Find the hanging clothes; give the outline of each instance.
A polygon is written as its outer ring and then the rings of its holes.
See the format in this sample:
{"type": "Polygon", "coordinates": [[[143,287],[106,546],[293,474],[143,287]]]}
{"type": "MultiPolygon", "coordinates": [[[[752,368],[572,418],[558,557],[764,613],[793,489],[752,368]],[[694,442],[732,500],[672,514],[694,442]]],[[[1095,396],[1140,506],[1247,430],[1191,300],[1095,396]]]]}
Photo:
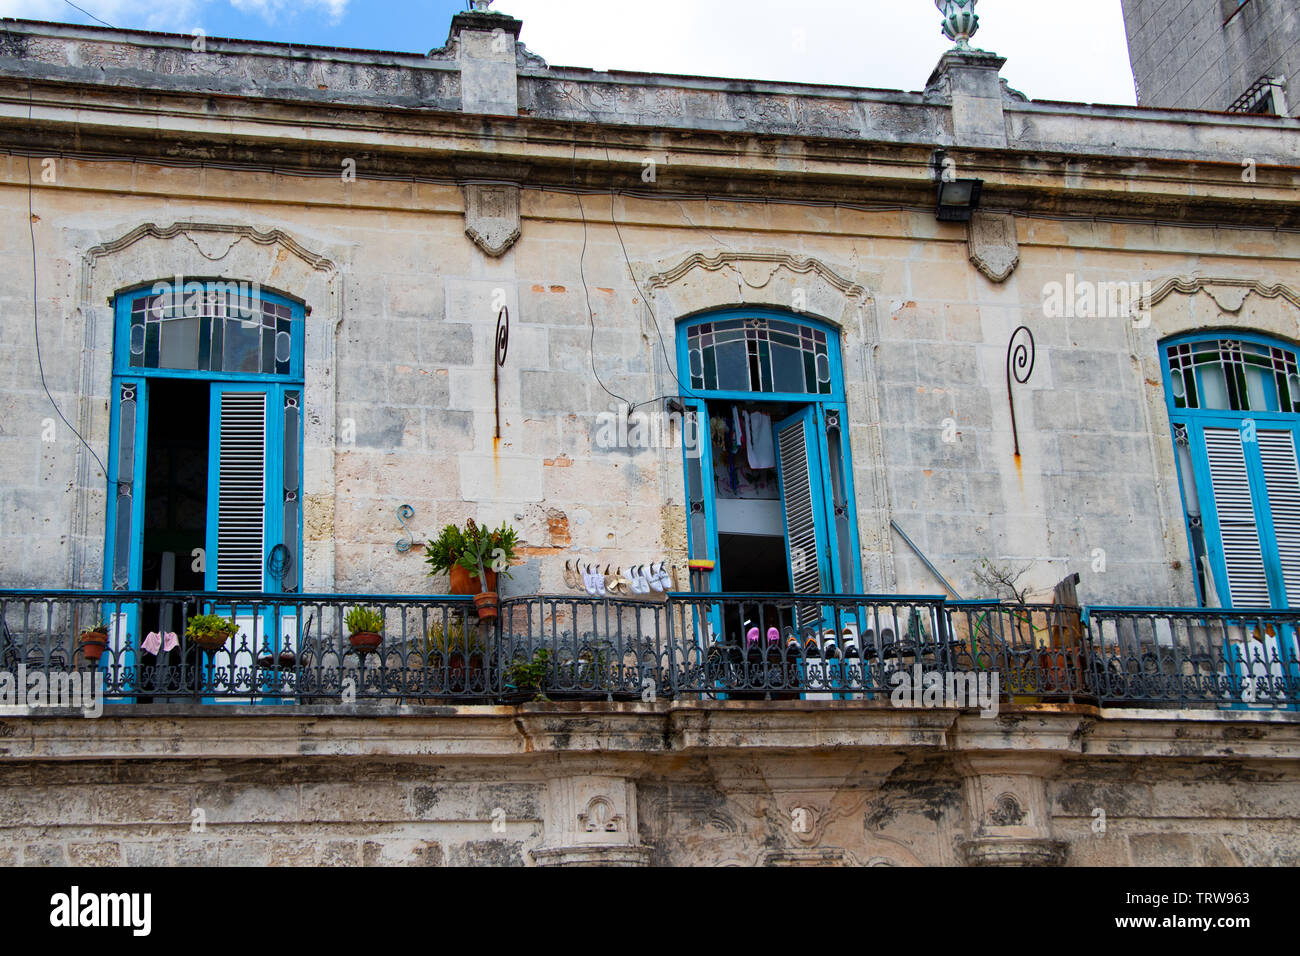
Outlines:
{"type": "Polygon", "coordinates": [[[756,469],[771,469],[776,467],[776,462],[772,427],[770,418],[766,413],[754,411],[747,414],[747,456],[750,467],[756,469]]]}

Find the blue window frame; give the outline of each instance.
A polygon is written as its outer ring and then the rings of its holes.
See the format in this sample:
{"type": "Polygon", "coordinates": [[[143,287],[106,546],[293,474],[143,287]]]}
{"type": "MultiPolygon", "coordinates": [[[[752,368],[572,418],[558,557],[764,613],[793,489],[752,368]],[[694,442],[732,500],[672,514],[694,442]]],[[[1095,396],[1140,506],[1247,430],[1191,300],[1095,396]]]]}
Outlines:
{"type": "Polygon", "coordinates": [[[723,309],[678,323],[677,359],[683,385],[690,390],[684,398],[689,434],[701,436],[696,449],[685,456],[689,551],[692,558],[715,560],[708,585],[720,591],[722,570],[716,563],[719,550],[715,471],[712,453],[709,402],[773,403],[796,409],[792,415],[774,423],[775,440],[798,427],[798,437],[787,440],[785,460],[778,460],[778,480],[783,498],[788,483],[810,491],[813,511],[799,516],[808,526],[792,529],[788,507],[783,515],[790,580],[796,589],[815,580],[822,593],[853,593],[861,590],[861,570],[839,331],[821,322],[771,308],[723,309]],[[794,541],[816,539],[817,554],[809,555],[794,541]],[[807,475],[791,473],[807,467],[807,475]]]}
{"type": "MultiPolygon", "coordinates": [[[[221,553],[216,527],[222,477],[219,466],[222,394],[262,395],[265,411],[262,444],[265,468],[263,516],[267,533],[289,549],[288,562],[281,558],[277,566],[300,567],[301,541],[302,410],[305,308],[302,302],[243,283],[212,280],[201,282],[159,282],[122,292],[116,297],[105,572],[105,587],[119,590],[140,589],[151,394],[162,380],[190,380],[210,389],[210,416],[195,425],[205,430],[211,449],[208,486],[209,550],[215,558],[221,553]]],[[[216,590],[219,580],[217,559],[205,567],[205,589],[216,590]]],[[[294,572],[286,572],[266,590],[297,589],[294,572]]]]}

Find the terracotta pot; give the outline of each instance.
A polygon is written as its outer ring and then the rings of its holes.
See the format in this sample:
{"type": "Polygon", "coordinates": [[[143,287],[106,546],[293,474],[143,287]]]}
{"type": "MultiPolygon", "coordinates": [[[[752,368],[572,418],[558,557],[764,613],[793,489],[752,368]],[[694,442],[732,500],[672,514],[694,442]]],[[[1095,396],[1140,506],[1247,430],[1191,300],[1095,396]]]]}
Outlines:
{"type": "Polygon", "coordinates": [[[457,595],[474,595],[488,591],[495,591],[496,587],[497,573],[493,571],[486,571],[487,587],[483,587],[478,577],[470,574],[471,572],[459,564],[454,564],[450,571],[450,593],[457,595]]]}
{"type": "Polygon", "coordinates": [[[230,639],[230,636],[207,634],[195,636],[190,638],[191,643],[205,651],[214,652],[224,647],[230,639]]]}
{"type": "Polygon", "coordinates": [[[374,632],[359,631],[350,635],[349,640],[352,647],[357,650],[374,651],[382,642],[382,635],[374,632]]]}
{"type": "Polygon", "coordinates": [[[476,593],[474,600],[478,616],[482,621],[496,618],[498,614],[498,594],[494,591],[476,593]]]}
{"type": "Polygon", "coordinates": [[[107,635],[102,632],[88,631],[81,634],[80,650],[83,656],[87,661],[96,662],[101,658],[107,646],[107,635]]]}

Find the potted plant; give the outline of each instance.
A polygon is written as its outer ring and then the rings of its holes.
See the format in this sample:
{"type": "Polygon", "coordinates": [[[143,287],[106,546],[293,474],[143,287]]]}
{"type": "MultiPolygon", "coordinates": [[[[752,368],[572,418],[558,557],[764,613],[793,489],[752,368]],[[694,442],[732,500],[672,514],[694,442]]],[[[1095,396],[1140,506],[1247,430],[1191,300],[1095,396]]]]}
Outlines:
{"type": "Polygon", "coordinates": [[[98,662],[106,649],[109,629],[107,624],[101,620],[95,626],[80,632],[79,650],[86,661],[93,663],[98,662]]]}
{"type": "Polygon", "coordinates": [[[238,626],[232,621],[215,614],[202,614],[189,618],[186,629],[186,635],[189,640],[204,651],[214,652],[224,646],[238,631],[238,626]]]}
{"type": "Polygon", "coordinates": [[[497,573],[502,572],[509,576],[508,565],[514,560],[518,539],[516,531],[504,523],[497,530],[479,528],[471,518],[463,529],[453,524],[445,526],[437,539],[430,540],[426,546],[425,560],[429,567],[429,576],[445,573],[449,574],[449,590],[451,594],[476,595],[483,593],[496,593],[497,573]]]}
{"type": "Polygon", "coordinates": [[[532,695],[532,699],[538,701],[548,700],[544,690],[550,668],[549,649],[539,648],[534,651],[530,660],[515,658],[505,669],[505,685],[507,690],[522,696],[532,695]]]}
{"type": "Polygon", "coordinates": [[[380,612],[372,608],[357,606],[351,609],[345,617],[345,624],[349,633],[349,641],[352,647],[362,653],[373,651],[382,643],[383,616],[380,612]]]}

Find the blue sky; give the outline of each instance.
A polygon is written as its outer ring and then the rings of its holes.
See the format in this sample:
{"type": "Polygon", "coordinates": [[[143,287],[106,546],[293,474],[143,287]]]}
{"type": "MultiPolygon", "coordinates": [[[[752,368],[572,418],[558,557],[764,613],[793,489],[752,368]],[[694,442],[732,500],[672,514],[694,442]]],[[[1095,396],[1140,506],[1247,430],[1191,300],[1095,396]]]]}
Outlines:
{"type": "MultiPolygon", "coordinates": [[[[942,52],[950,45],[939,33],[939,15],[932,0],[497,0],[494,9],[523,19],[523,42],[554,65],[806,82],[910,90],[921,89],[942,52]]],[[[188,33],[197,27],[214,36],[423,53],[444,44],[452,14],[468,7],[466,0],[74,0],[88,12],[118,27],[188,33]]],[[[1130,105],[1135,100],[1119,0],[1085,0],[1072,4],[1035,0],[979,0],[980,29],[973,44],[1009,58],[1002,76],[1031,98],[1130,105]]],[[[78,23],[94,23],[64,0],[0,0],[0,15],[78,23]]]]}

